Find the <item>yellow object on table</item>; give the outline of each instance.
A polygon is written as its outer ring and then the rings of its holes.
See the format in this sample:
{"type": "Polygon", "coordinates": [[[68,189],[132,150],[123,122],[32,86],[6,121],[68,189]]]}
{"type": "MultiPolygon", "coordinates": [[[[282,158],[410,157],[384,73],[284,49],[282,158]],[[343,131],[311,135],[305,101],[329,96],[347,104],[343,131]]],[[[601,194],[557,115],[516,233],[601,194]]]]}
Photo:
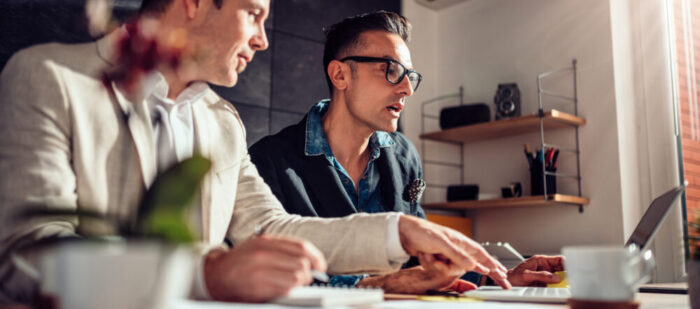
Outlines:
{"type": "Polygon", "coordinates": [[[466,297],[444,296],[419,296],[418,295],[417,300],[425,301],[442,302],[481,302],[482,300],[466,297]]]}
{"type": "Polygon", "coordinates": [[[560,288],[567,288],[569,287],[567,278],[567,274],[566,271],[558,271],[553,274],[559,275],[562,280],[558,283],[552,284],[548,284],[547,287],[560,288]]]}

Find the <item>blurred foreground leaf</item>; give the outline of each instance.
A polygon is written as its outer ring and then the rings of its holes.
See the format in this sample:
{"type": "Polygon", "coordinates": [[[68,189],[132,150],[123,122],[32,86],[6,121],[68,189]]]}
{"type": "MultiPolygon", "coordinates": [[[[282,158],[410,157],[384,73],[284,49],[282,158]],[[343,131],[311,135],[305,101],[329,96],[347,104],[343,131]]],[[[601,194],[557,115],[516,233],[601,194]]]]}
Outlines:
{"type": "Polygon", "coordinates": [[[201,183],[211,166],[211,162],[207,159],[200,156],[195,156],[175,164],[158,176],[143,198],[139,207],[136,228],[137,233],[147,236],[153,236],[177,243],[188,242],[193,242],[195,238],[187,223],[187,209],[195,200],[198,194],[201,183]]]}

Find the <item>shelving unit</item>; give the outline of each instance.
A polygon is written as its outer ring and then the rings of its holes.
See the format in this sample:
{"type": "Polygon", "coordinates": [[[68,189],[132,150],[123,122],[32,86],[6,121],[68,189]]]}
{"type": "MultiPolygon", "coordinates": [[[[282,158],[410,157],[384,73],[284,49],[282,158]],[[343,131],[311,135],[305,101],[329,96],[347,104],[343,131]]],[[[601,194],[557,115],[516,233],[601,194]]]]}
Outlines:
{"type": "Polygon", "coordinates": [[[551,194],[545,199],[541,196],[530,196],[501,199],[480,200],[470,201],[464,201],[437,203],[422,204],[421,206],[428,209],[444,209],[467,210],[489,209],[505,207],[512,207],[510,208],[523,207],[552,206],[558,206],[563,204],[576,205],[585,205],[589,203],[589,199],[582,197],[560,194],[551,194]]]}
{"type": "MultiPolygon", "coordinates": [[[[421,134],[420,138],[428,140],[457,143],[466,143],[486,140],[511,136],[538,131],[539,130],[540,118],[538,114],[512,118],[496,121],[460,127],[421,134]]],[[[545,111],[543,119],[545,130],[553,130],[565,128],[573,126],[580,126],[586,123],[586,119],[556,110],[545,111]]]]}
{"type": "MultiPolygon", "coordinates": [[[[528,196],[513,198],[485,200],[432,203],[422,204],[424,208],[435,209],[472,210],[512,207],[524,207],[570,205],[579,205],[579,212],[583,212],[583,206],[589,204],[589,199],[582,197],[581,189],[579,138],[578,127],[586,124],[586,120],[578,115],[576,80],[576,60],[574,59],[571,67],[539,74],[537,78],[538,92],[538,114],[529,115],[426,133],[420,135],[423,153],[425,158],[425,141],[429,140],[450,143],[460,145],[460,164],[432,161],[428,161],[423,158],[423,163],[443,165],[457,167],[461,169],[460,180],[464,184],[464,143],[474,142],[517,135],[540,131],[541,149],[548,147],[556,147],[563,151],[572,153],[576,155],[577,175],[570,175],[545,171],[543,165],[543,176],[544,194],[539,196],[528,196]],[[542,89],[542,80],[550,75],[568,71],[573,73],[573,96],[568,96],[542,89]],[[554,194],[548,194],[545,179],[546,175],[575,179],[578,185],[578,195],[554,194]],[[567,128],[575,128],[576,148],[566,148],[546,143],[544,137],[545,131],[557,130],[567,128]],[[543,96],[550,96],[569,101],[574,105],[574,114],[566,113],[555,109],[545,110],[543,106],[543,96]]],[[[421,132],[425,132],[425,118],[440,119],[426,113],[426,106],[443,100],[459,98],[459,104],[463,105],[463,90],[461,86],[458,93],[442,96],[423,102],[422,107],[421,132]]]]}

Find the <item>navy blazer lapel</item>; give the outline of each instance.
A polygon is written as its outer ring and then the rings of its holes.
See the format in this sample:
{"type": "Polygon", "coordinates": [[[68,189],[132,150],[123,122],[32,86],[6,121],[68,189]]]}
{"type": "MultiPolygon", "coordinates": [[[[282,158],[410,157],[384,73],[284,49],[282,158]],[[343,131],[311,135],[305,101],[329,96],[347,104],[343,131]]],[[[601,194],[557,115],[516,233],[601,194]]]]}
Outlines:
{"type": "Polygon", "coordinates": [[[382,152],[376,163],[380,174],[380,185],[383,203],[386,211],[395,211],[409,213],[410,209],[403,209],[403,194],[404,188],[401,176],[401,172],[402,170],[393,153],[392,147],[385,147],[380,150],[382,152]]]}
{"type": "Polygon", "coordinates": [[[297,150],[304,159],[304,167],[302,171],[302,177],[308,185],[307,189],[318,201],[318,205],[314,208],[320,217],[338,217],[350,215],[358,212],[346,193],[335,169],[324,155],[307,156],[305,153],[305,147],[306,117],[297,125],[297,132],[295,135],[300,138],[297,141],[297,150]]]}
{"type": "Polygon", "coordinates": [[[321,156],[310,156],[306,158],[306,165],[303,172],[305,180],[309,182],[309,187],[320,204],[316,207],[317,214],[322,217],[339,217],[357,213],[357,211],[343,188],[341,181],[336,172],[335,169],[322,154],[321,156]]]}

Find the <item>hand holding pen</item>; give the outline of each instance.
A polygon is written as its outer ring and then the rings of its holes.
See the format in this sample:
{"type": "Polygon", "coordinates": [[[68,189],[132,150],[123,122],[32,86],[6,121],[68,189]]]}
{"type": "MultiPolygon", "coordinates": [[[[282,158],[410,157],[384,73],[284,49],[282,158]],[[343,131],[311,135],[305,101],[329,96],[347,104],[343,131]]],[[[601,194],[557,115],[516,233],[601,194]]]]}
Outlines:
{"type": "Polygon", "coordinates": [[[212,299],[220,301],[252,302],[256,303],[270,301],[287,294],[293,288],[310,284],[314,277],[312,271],[325,272],[327,268],[327,263],[322,253],[310,242],[296,238],[271,235],[263,235],[263,229],[257,229],[256,234],[246,240],[236,244],[232,249],[218,248],[211,251],[204,257],[204,285],[212,299]]]}
{"type": "MultiPolygon", "coordinates": [[[[328,283],[330,279],[328,275],[324,272],[313,269],[311,271],[312,276],[315,281],[319,281],[324,283],[328,283]]],[[[262,236],[264,233],[264,229],[263,229],[259,226],[255,226],[254,235],[257,236],[262,236]]]]}

